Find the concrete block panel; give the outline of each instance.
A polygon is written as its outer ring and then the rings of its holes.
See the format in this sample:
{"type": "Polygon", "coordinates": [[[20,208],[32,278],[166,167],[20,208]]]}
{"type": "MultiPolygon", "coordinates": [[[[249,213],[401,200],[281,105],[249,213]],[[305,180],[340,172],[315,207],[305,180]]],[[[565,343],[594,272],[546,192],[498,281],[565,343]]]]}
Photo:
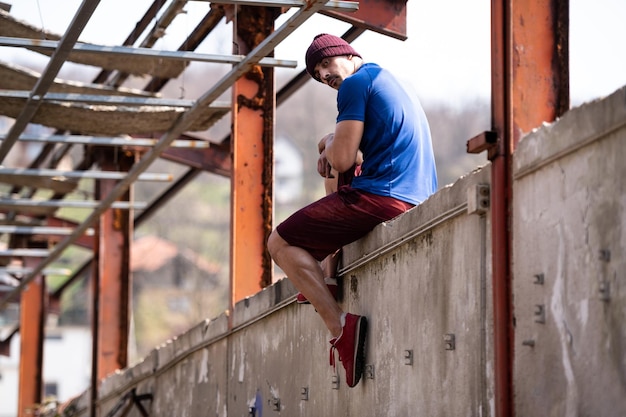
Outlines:
{"type": "Polygon", "coordinates": [[[609,416],[626,415],[626,287],[624,277],[626,242],[626,187],[626,89],[621,89],[607,98],[586,104],[567,113],[557,122],[534,131],[522,140],[514,156],[513,271],[514,312],[516,321],[515,336],[514,382],[516,415],[569,416],[609,416]]]}

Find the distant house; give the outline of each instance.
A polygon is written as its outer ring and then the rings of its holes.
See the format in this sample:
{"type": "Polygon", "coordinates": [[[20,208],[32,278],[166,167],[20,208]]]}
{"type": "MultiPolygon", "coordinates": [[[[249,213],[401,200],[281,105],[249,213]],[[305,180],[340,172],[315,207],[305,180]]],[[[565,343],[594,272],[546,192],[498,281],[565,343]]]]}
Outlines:
{"type": "Polygon", "coordinates": [[[173,243],[155,236],[146,236],[134,240],[132,244],[130,267],[133,275],[134,289],[139,290],[146,287],[161,288],[195,289],[208,290],[214,289],[218,284],[218,275],[221,269],[219,265],[213,264],[202,258],[197,254],[187,249],[180,249],[173,243]]]}
{"type": "Polygon", "coordinates": [[[146,236],[134,240],[131,252],[131,267],[133,275],[133,320],[136,346],[136,352],[130,351],[130,357],[142,357],[156,346],[177,335],[205,318],[210,318],[227,307],[227,283],[220,283],[219,277],[221,266],[209,262],[190,250],[179,248],[171,242],[155,236],[146,236]]]}

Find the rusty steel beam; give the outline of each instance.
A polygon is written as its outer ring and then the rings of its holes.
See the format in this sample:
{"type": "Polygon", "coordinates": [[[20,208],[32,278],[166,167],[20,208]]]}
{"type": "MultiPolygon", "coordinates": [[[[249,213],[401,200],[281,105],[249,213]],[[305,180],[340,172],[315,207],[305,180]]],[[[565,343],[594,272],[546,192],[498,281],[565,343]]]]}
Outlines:
{"type": "MultiPolygon", "coordinates": [[[[225,16],[223,5],[211,4],[210,10],[178,49],[180,51],[193,51],[199,46],[209,33],[213,31],[218,24],[225,16]]],[[[144,91],[151,92],[156,92],[161,90],[167,83],[170,79],[155,77],[144,87],[144,91]]]]}
{"type": "Polygon", "coordinates": [[[4,161],[9,152],[21,134],[34,117],[41,105],[40,97],[44,95],[52,84],[54,80],[73,47],[76,43],[80,34],[88,22],[100,1],[101,0],[86,0],[81,4],[72,21],[51,57],[44,71],[39,77],[37,82],[33,88],[29,97],[8,133],[0,146],[0,162],[4,161]]]}
{"type": "Polygon", "coordinates": [[[552,122],[565,113],[570,108],[569,83],[569,0],[515,0],[513,4],[511,16],[512,34],[511,56],[512,64],[512,99],[513,146],[517,145],[523,134],[527,133],[544,122],[552,122]]]}
{"type": "Polygon", "coordinates": [[[161,154],[161,158],[183,164],[193,168],[223,176],[230,177],[232,164],[229,146],[220,144],[211,144],[208,148],[202,149],[168,148],[161,154]]]}
{"type": "MultiPolygon", "coordinates": [[[[272,264],[266,249],[266,241],[272,226],[273,143],[275,107],[274,69],[255,66],[233,85],[233,104],[231,145],[233,166],[231,176],[231,256],[230,281],[231,307],[238,301],[257,292],[271,283],[272,264]]],[[[234,26],[235,53],[247,54],[272,33],[275,19],[280,13],[280,9],[266,7],[240,6],[234,26]]]]}
{"type": "MultiPolygon", "coordinates": [[[[152,216],[159,209],[174,197],[182,189],[205,170],[223,176],[230,177],[231,168],[230,149],[224,144],[217,144],[201,151],[196,150],[192,155],[186,153],[182,156],[168,154],[168,149],[162,154],[163,158],[198,167],[190,169],[178,179],[160,195],[152,201],[148,207],[135,217],[133,228],[137,227],[152,216]]],[[[65,290],[80,277],[84,275],[84,273],[92,264],[92,258],[74,271],[73,275],[55,290],[51,297],[54,301],[59,299],[65,290]]],[[[75,241],[76,245],[93,250],[94,246],[94,236],[82,236],[75,241]]],[[[63,219],[48,217],[47,224],[51,226],[78,226],[63,219]]],[[[181,135],[182,140],[196,139],[185,135],[181,135]]]]}
{"type": "MultiPolygon", "coordinates": [[[[48,216],[46,219],[46,225],[50,227],[69,227],[74,228],[78,227],[78,223],[65,219],[61,219],[57,217],[53,216],[48,216]]],[[[75,240],[74,245],[87,249],[92,250],[94,246],[94,236],[89,234],[85,234],[75,240]]],[[[61,237],[59,236],[51,236],[48,238],[56,243],[61,237]]]]}
{"type": "MultiPolygon", "coordinates": [[[[190,169],[184,174],[171,186],[157,198],[144,210],[140,214],[135,217],[134,221],[133,228],[137,227],[152,216],[156,212],[197,176],[203,172],[199,169],[190,169]]],[[[75,270],[72,275],[51,294],[51,302],[58,303],[64,291],[80,278],[88,277],[85,273],[89,268],[93,266],[94,258],[92,258],[83,263],[80,267],[75,270]]],[[[78,238],[75,244],[94,250],[94,240],[93,236],[85,236],[85,240],[78,238]]],[[[59,222],[66,222],[64,219],[59,222]]],[[[56,222],[60,220],[53,220],[56,222]]]]}
{"type": "Polygon", "coordinates": [[[509,417],[514,415],[513,359],[515,342],[513,322],[511,209],[513,200],[511,165],[513,152],[523,134],[545,122],[552,122],[569,108],[568,33],[568,0],[492,0],[492,130],[498,136],[495,145],[491,133],[486,133],[468,142],[468,148],[475,151],[488,150],[491,162],[492,262],[493,284],[492,294],[494,310],[495,408],[497,417],[509,417]]]}
{"type": "Polygon", "coordinates": [[[355,12],[342,12],[322,9],[319,13],[344,21],[353,25],[359,27],[380,33],[398,39],[403,40],[407,40],[406,8],[407,0],[359,0],[359,10],[355,12]]]}
{"type": "MultiPolygon", "coordinates": [[[[152,24],[154,19],[159,11],[165,5],[165,0],[154,0],[151,6],[146,11],[142,19],[137,22],[134,28],[122,45],[127,46],[134,44],[149,25],[152,24]]],[[[104,83],[113,72],[110,70],[103,70],[94,78],[93,83],[104,83]]]]}
{"type": "Polygon", "coordinates": [[[488,158],[491,160],[493,156],[492,153],[496,151],[498,143],[497,133],[492,131],[486,131],[468,140],[466,148],[467,153],[479,154],[485,151],[489,151],[488,158]]]}
{"type": "MultiPolygon", "coordinates": [[[[88,264],[86,263],[82,266],[85,271],[89,265],[91,272],[91,278],[90,282],[91,288],[91,333],[92,337],[91,354],[91,365],[89,395],[90,411],[89,416],[96,416],[96,404],[98,397],[98,388],[99,384],[98,373],[98,355],[100,351],[99,341],[100,325],[99,315],[100,305],[100,276],[99,272],[100,254],[100,248],[97,243],[94,247],[92,261],[88,264]]],[[[95,225],[96,236],[99,240],[99,228],[97,222],[95,225]]],[[[64,285],[68,285],[78,274],[75,273],[64,285]]]]}
{"type": "MultiPolygon", "coordinates": [[[[38,274],[21,294],[20,309],[20,337],[19,383],[18,406],[18,417],[23,417],[35,415],[34,408],[42,402],[43,371],[43,348],[46,311],[46,291],[45,278],[38,274]]],[[[24,258],[24,267],[30,267],[39,263],[39,259],[24,258]]]]}
{"type": "MultiPolygon", "coordinates": [[[[97,353],[95,357],[98,381],[117,369],[122,369],[127,366],[128,354],[127,350],[130,327],[130,302],[131,284],[130,261],[130,245],[132,234],[132,212],[108,208],[100,217],[97,229],[97,245],[98,261],[94,263],[93,274],[97,276],[98,308],[94,310],[97,321],[97,353]]],[[[120,170],[129,170],[134,161],[134,156],[126,154],[117,156],[116,164],[111,149],[99,151],[98,163],[103,171],[120,170]]],[[[96,186],[96,198],[109,195],[119,182],[115,180],[99,180],[96,186]]],[[[131,201],[132,188],[124,192],[117,201],[131,201]]]]}
{"type": "Polygon", "coordinates": [[[495,408],[497,417],[513,416],[512,391],[512,358],[511,354],[513,331],[511,327],[511,295],[510,254],[508,230],[510,195],[510,132],[511,107],[510,98],[511,91],[510,66],[510,11],[508,2],[504,0],[492,0],[492,7],[492,124],[492,130],[496,132],[499,139],[490,153],[492,163],[491,172],[491,195],[492,272],[493,276],[492,295],[494,314],[494,352],[495,408]]]}

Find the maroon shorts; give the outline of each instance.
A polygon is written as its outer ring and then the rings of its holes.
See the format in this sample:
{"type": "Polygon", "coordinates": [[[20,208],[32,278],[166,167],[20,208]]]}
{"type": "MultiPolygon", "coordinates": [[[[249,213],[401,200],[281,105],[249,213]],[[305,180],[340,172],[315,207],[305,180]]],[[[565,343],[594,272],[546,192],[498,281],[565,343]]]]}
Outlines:
{"type": "Polygon", "coordinates": [[[300,247],[312,255],[316,260],[321,261],[327,256],[335,252],[342,247],[363,237],[377,225],[395,217],[415,206],[391,197],[381,196],[361,191],[344,185],[335,192],[299,210],[277,226],[276,230],[281,237],[292,246],[300,247]]]}

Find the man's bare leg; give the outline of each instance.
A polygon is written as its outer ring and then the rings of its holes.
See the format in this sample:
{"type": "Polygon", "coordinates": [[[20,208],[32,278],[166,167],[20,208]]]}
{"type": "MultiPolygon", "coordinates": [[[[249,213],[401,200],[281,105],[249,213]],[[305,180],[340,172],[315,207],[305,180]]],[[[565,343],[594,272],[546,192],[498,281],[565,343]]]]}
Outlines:
{"type": "Polygon", "coordinates": [[[324,278],[336,278],[339,259],[342,250],[339,250],[333,254],[327,256],[321,263],[321,267],[323,271],[324,278]]]}
{"type": "Polygon", "coordinates": [[[341,318],[343,311],[333,297],[324,281],[324,274],[319,262],[303,249],[288,244],[277,232],[273,231],[268,240],[268,248],[273,259],[287,275],[297,289],[305,296],[318,312],[333,337],[338,337],[342,331],[341,318]]]}
{"type": "MultiPolygon", "coordinates": [[[[339,250],[333,254],[329,255],[322,261],[321,266],[324,274],[324,278],[336,278],[337,267],[339,260],[340,250],[339,250]]],[[[324,179],[324,186],[326,195],[336,192],[338,187],[338,177],[339,175],[337,171],[333,170],[331,172],[332,176],[324,179]]]]}

